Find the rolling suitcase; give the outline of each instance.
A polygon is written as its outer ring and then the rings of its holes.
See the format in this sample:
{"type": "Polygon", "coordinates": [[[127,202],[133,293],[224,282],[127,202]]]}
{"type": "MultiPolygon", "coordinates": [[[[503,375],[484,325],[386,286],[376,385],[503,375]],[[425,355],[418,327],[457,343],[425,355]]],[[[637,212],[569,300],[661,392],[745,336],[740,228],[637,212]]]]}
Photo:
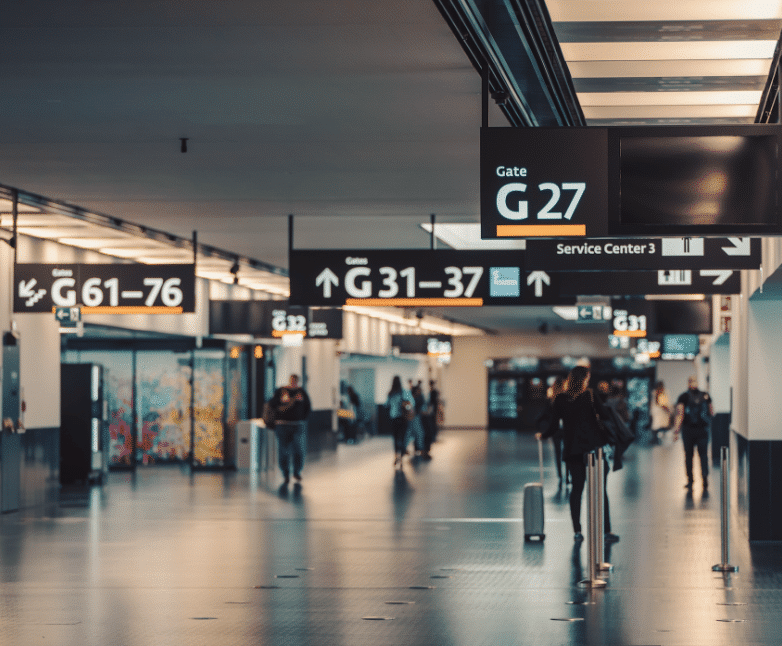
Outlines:
{"type": "Polygon", "coordinates": [[[541,541],[545,539],[544,526],[543,479],[543,458],[542,441],[538,440],[539,467],[540,473],[540,482],[526,484],[524,487],[523,510],[523,519],[524,525],[525,541],[529,541],[533,538],[537,538],[541,541]]]}

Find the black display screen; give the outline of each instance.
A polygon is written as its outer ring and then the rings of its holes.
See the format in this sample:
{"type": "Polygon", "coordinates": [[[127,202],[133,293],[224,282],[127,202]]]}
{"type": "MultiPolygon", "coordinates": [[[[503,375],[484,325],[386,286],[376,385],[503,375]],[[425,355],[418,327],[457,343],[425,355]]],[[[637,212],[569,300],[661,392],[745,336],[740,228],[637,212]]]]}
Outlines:
{"type": "Polygon", "coordinates": [[[676,136],[672,137],[625,137],[620,142],[621,201],[620,223],[650,226],[668,225],[675,226],[732,225],[771,225],[776,219],[776,198],[777,138],[773,136],[676,136]]]}
{"type": "Polygon", "coordinates": [[[711,299],[699,301],[655,301],[656,326],[655,332],[661,334],[712,334],[712,306],[711,299]]]}

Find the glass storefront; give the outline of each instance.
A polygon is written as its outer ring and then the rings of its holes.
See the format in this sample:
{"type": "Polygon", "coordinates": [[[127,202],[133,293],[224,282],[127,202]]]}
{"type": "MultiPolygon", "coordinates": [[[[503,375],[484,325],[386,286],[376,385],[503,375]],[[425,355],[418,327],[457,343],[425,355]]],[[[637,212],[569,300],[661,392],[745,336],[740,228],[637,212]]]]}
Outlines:
{"type": "Polygon", "coordinates": [[[189,463],[196,468],[221,468],[233,462],[229,444],[237,422],[249,416],[249,360],[247,348],[219,340],[204,340],[201,348],[197,348],[193,339],[178,338],[172,339],[112,339],[103,337],[85,338],[65,337],[63,341],[62,363],[95,363],[104,367],[104,390],[106,394],[106,420],[109,426],[111,468],[132,468],[138,465],[165,463],[189,463]]]}

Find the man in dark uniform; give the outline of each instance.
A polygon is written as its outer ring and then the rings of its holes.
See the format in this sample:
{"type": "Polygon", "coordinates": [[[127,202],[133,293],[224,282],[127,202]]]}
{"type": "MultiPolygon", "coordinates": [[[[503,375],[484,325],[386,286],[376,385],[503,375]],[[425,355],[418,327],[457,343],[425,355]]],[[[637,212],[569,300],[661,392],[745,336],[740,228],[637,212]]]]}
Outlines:
{"type": "Polygon", "coordinates": [[[306,439],[306,421],[311,411],[311,405],[309,397],[305,390],[298,385],[299,381],[298,375],[291,374],[289,385],[277,389],[271,399],[270,404],[274,410],[276,423],[275,429],[278,441],[279,465],[284,478],[284,484],[288,484],[290,477],[290,463],[292,457],[293,475],[298,484],[301,480],[301,471],[303,467],[306,439]]]}
{"type": "Polygon", "coordinates": [[[688,390],[678,398],[676,406],[676,415],[674,427],[674,442],[681,432],[685,453],[685,463],[688,482],[684,487],[691,490],[693,485],[693,463],[694,449],[698,450],[704,491],[708,489],[708,462],[707,455],[710,421],[714,414],[712,402],[709,394],[699,390],[697,377],[693,375],[688,379],[688,390]]]}

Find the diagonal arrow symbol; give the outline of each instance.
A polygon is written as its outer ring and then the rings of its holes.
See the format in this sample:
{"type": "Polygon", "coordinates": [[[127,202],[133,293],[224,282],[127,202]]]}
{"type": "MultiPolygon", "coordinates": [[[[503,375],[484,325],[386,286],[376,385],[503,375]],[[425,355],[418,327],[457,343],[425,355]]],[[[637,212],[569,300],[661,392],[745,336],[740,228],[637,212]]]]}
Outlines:
{"type": "Polygon", "coordinates": [[[331,298],[332,294],[332,285],[338,286],[339,282],[338,276],[329,268],[327,266],[316,278],[315,283],[317,287],[323,286],[323,298],[331,298]]]}
{"type": "Polygon", "coordinates": [[[716,285],[721,285],[725,283],[733,274],[733,270],[701,270],[700,275],[704,277],[716,277],[712,284],[716,285]]]}
{"type": "Polygon", "coordinates": [[[20,298],[29,298],[35,296],[35,288],[37,281],[34,277],[27,282],[26,284],[24,280],[19,281],[19,288],[18,293],[20,298]]]}
{"type": "Polygon", "coordinates": [[[728,241],[735,245],[732,247],[722,247],[722,250],[729,256],[751,256],[751,247],[750,249],[751,238],[747,237],[728,237],[728,241]]]}
{"type": "Polygon", "coordinates": [[[532,285],[533,281],[535,284],[535,297],[542,297],[543,293],[543,289],[542,287],[543,283],[550,286],[550,278],[547,273],[538,270],[530,273],[527,278],[527,286],[532,285]]]}

